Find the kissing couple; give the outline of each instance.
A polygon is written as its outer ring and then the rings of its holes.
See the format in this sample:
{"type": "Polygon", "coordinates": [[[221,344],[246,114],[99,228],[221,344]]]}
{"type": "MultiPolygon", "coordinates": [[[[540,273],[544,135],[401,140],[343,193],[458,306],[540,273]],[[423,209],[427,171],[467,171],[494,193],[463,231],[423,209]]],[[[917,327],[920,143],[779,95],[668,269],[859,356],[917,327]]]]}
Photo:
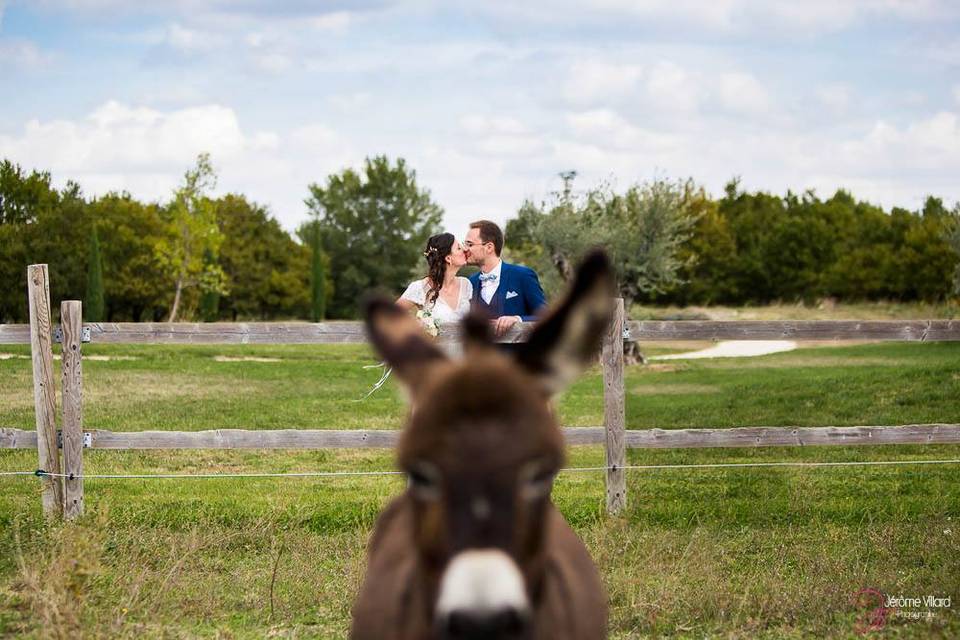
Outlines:
{"type": "Polygon", "coordinates": [[[546,301],[537,273],[528,267],[504,262],[500,257],[504,244],[504,235],[499,226],[488,220],[472,222],[462,244],[451,233],[440,233],[429,238],[423,254],[427,263],[427,276],[411,282],[396,303],[402,307],[417,312],[421,319],[428,315],[437,326],[457,322],[472,310],[479,311],[489,318],[495,335],[500,336],[521,323],[535,321],[538,313],[544,309],[546,301]],[[480,270],[467,278],[458,276],[459,269],[468,264],[478,266],[480,270]]]}

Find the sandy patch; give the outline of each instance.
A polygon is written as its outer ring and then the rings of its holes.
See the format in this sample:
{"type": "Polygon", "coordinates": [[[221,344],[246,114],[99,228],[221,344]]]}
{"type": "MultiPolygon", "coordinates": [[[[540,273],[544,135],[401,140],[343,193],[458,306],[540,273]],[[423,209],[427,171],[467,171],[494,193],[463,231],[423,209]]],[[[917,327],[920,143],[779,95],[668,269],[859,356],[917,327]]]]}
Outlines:
{"type": "Polygon", "coordinates": [[[214,356],[213,359],[218,362],[282,362],[282,358],[264,357],[260,357],[246,356],[242,357],[220,356],[214,356]]]}
{"type": "Polygon", "coordinates": [[[107,402],[130,403],[173,399],[200,400],[207,398],[248,397],[259,392],[263,384],[253,381],[244,381],[241,385],[235,381],[194,374],[188,375],[162,372],[141,372],[137,371],[86,378],[84,392],[91,402],[107,402]]]}
{"type": "Polygon", "coordinates": [[[774,341],[750,340],[736,341],[723,341],[708,348],[692,352],[655,356],[651,356],[649,360],[674,360],[712,358],[748,357],[765,355],[790,351],[796,349],[797,343],[793,341],[778,340],[774,341]]]}
{"type": "Polygon", "coordinates": [[[636,387],[631,390],[631,394],[648,396],[657,395],[685,395],[718,393],[721,390],[717,386],[698,384],[662,384],[658,385],[649,385],[636,387]]]}

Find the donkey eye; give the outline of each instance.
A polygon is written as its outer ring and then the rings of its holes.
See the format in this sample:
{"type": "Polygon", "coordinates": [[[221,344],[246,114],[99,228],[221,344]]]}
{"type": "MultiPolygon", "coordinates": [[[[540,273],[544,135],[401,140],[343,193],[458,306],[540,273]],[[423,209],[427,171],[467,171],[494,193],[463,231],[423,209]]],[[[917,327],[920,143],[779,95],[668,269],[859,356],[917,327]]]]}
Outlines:
{"type": "Polygon", "coordinates": [[[417,497],[427,500],[434,500],[439,497],[440,491],[439,474],[435,467],[427,463],[419,463],[412,466],[408,471],[409,488],[417,497]]]}
{"type": "Polygon", "coordinates": [[[533,470],[528,476],[524,483],[523,490],[524,497],[528,499],[534,499],[543,497],[549,495],[556,472],[553,468],[546,467],[533,470]]]}

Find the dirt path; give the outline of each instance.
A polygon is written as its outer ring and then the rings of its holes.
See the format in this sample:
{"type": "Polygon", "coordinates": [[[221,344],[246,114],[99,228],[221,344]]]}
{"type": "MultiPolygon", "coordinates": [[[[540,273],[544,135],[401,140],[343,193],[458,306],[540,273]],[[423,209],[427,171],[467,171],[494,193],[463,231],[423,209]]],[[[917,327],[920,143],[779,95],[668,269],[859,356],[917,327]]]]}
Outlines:
{"type": "Polygon", "coordinates": [[[796,348],[796,342],[783,340],[771,341],[752,340],[748,341],[734,340],[736,341],[722,341],[711,347],[697,351],[657,356],[652,356],[648,360],[670,360],[758,356],[790,351],[796,348]]]}

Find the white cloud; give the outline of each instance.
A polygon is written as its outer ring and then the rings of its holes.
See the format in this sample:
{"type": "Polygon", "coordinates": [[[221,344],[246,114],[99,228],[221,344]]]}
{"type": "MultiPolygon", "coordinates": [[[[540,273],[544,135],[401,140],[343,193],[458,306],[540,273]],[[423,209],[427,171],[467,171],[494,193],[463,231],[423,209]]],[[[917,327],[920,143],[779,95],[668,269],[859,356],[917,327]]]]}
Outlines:
{"type": "Polygon", "coordinates": [[[184,54],[192,54],[208,52],[223,45],[226,41],[221,35],[189,28],[177,23],[173,23],[168,26],[164,39],[165,44],[175,51],[184,54]]]}
{"type": "MultiPolygon", "coordinates": [[[[10,39],[8,40],[0,40],[0,67],[15,68],[33,70],[47,66],[52,62],[53,58],[52,54],[43,51],[34,43],[28,40],[20,39],[10,39]]],[[[0,18],[2,18],[2,6],[0,6],[0,18]]]]}
{"type": "Polygon", "coordinates": [[[627,143],[636,125],[611,112],[582,113],[569,120],[576,139],[562,139],[556,144],[557,155],[581,171],[580,184],[589,185],[613,175],[625,184],[649,176],[658,169],[670,177],[691,176],[717,194],[725,181],[735,175],[743,175],[745,188],[796,192],[813,187],[824,196],[841,187],[851,189],[855,196],[887,206],[918,206],[923,196],[933,192],[949,201],[960,200],[960,190],[954,177],[960,174],[960,118],[956,113],[943,111],[899,127],[884,121],[860,125],[860,132],[846,135],[829,127],[815,130],[794,130],[786,128],[755,129],[732,122],[701,132],[673,133],[660,144],[644,146],[642,136],[633,144],[627,143]]]}
{"type": "Polygon", "coordinates": [[[461,127],[467,132],[471,134],[485,135],[490,134],[518,134],[522,135],[528,133],[526,126],[516,119],[511,117],[499,116],[486,116],[474,114],[470,114],[460,118],[461,127]]]}
{"type": "Polygon", "coordinates": [[[541,154],[549,147],[543,139],[531,131],[520,121],[511,117],[494,117],[472,114],[464,116],[460,119],[461,129],[471,137],[470,149],[477,154],[502,157],[529,156],[541,154]]]}
{"type": "Polygon", "coordinates": [[[688,30],[692,29],[725,35],[762,34],[770,31],[804,33],[822,33],[835,31],[876,18],[918,22],[935,22],[957,17],[960,13],[960,7],[952,0],[810,0],[801,3],[793,0],[674,0],[531,0],[521,3],[510,0],[493,0],[483,4],[483,10],[505,25],[537,23],[542,24],[608,24],[612,22],[688,30]]]}
{"type": "Polygon", "coordinates": [[[310,23],[316,30],[339,35],[346,33],[353,21],[352,13],[346,11],[338,11],[327,13],[310,19],[310,23]]]}
{"type": "Polygon", "coordinates": [[[588,141],[592,144],[619,151],[624,150],[639,154],[665,151],[670,149],[678,142],[675,136],[643,129],[632,124],[614,111],[606,109],[598,109],[568,115],[566,119],[571,130],[577,138],[588,141]]]}
{"type": "Polygon", "coordinates": [[[884,121],[878,121],[864,138],[843,144],[844,158],[850,168],[859,168],[861,172],[884,172],[901,170],[913,172],[920,169],[936,172],[950,171],[955,175],[960,175],[960,125],[957,114],[944,111],[922,120],[911,123],[905,127],[899,128],[884,121]]]}
{"type": "Polygon", "coordinates": [[[613,101],[631,94],[635,89],[642,76],[641,65],[612,63],[601,60],[574,61],[569,70],[564,90],[564,96],[570,104],[587,105],[613,101]]]}
{"type": "Polygon", "coordinates": [[[817,88],[816,95],[821,104],[835,114],[841,114],[847,111],[852,101],[852,93],[850,88],[846,84],[832,83],[823,85],[817,88]]]}
{"type": "Polygon", "coordinates": [[[748,73],[737,72],[720,74],[718,85],[718,90],[721,103],[728,109],[736,112],[747,113],[766,113],[771,106],[771,99],[765,88],[755,77],[748,73]]]}
{"type": "Polygon", "coordinates": [[[952,93],[954,101],[959,105],[960,105],[960,85],[955,85],[953,88],[952,93]]]}
{"type": "Polygon", "coordinates": [[[345,94],[332,95],[328,99],[329,103],[337,110],[346,113],[354,113],[358,110],[366,108],[372,105],[374,101],[372,92],[366,91],[361,91],[345,94]]]}
{"type": "Polygon", "coordinates": [[[113,190],[125,190],[142,199],[166,199],[200,152],[209,152],[220,175],[220,191],[237,191],[271,207],[282,223],[291,228],[303,217],[307,184],[341,168],[356,156],[333,130],[319,125],[305,126],[285,136],[271,131],[253,132],[244,130],[235,111],[228,107],[212,104],[167,111],[128,105],[111,100],[79,120],[28,121],[18,135],[0,135],[0,155],[24,166],[49,170],[60,184],[70,179],[78,182],[88,194],[94,195],[113,190]]]}
{"type": "Polygon", "coordinates": [[[666,112],[688,112],[696,110],[701,100],[702,83],[684,68],[674,62],[666,61],[660,61],[652,67],[645,81],[645,101],[656,108],[666,112]]]}

